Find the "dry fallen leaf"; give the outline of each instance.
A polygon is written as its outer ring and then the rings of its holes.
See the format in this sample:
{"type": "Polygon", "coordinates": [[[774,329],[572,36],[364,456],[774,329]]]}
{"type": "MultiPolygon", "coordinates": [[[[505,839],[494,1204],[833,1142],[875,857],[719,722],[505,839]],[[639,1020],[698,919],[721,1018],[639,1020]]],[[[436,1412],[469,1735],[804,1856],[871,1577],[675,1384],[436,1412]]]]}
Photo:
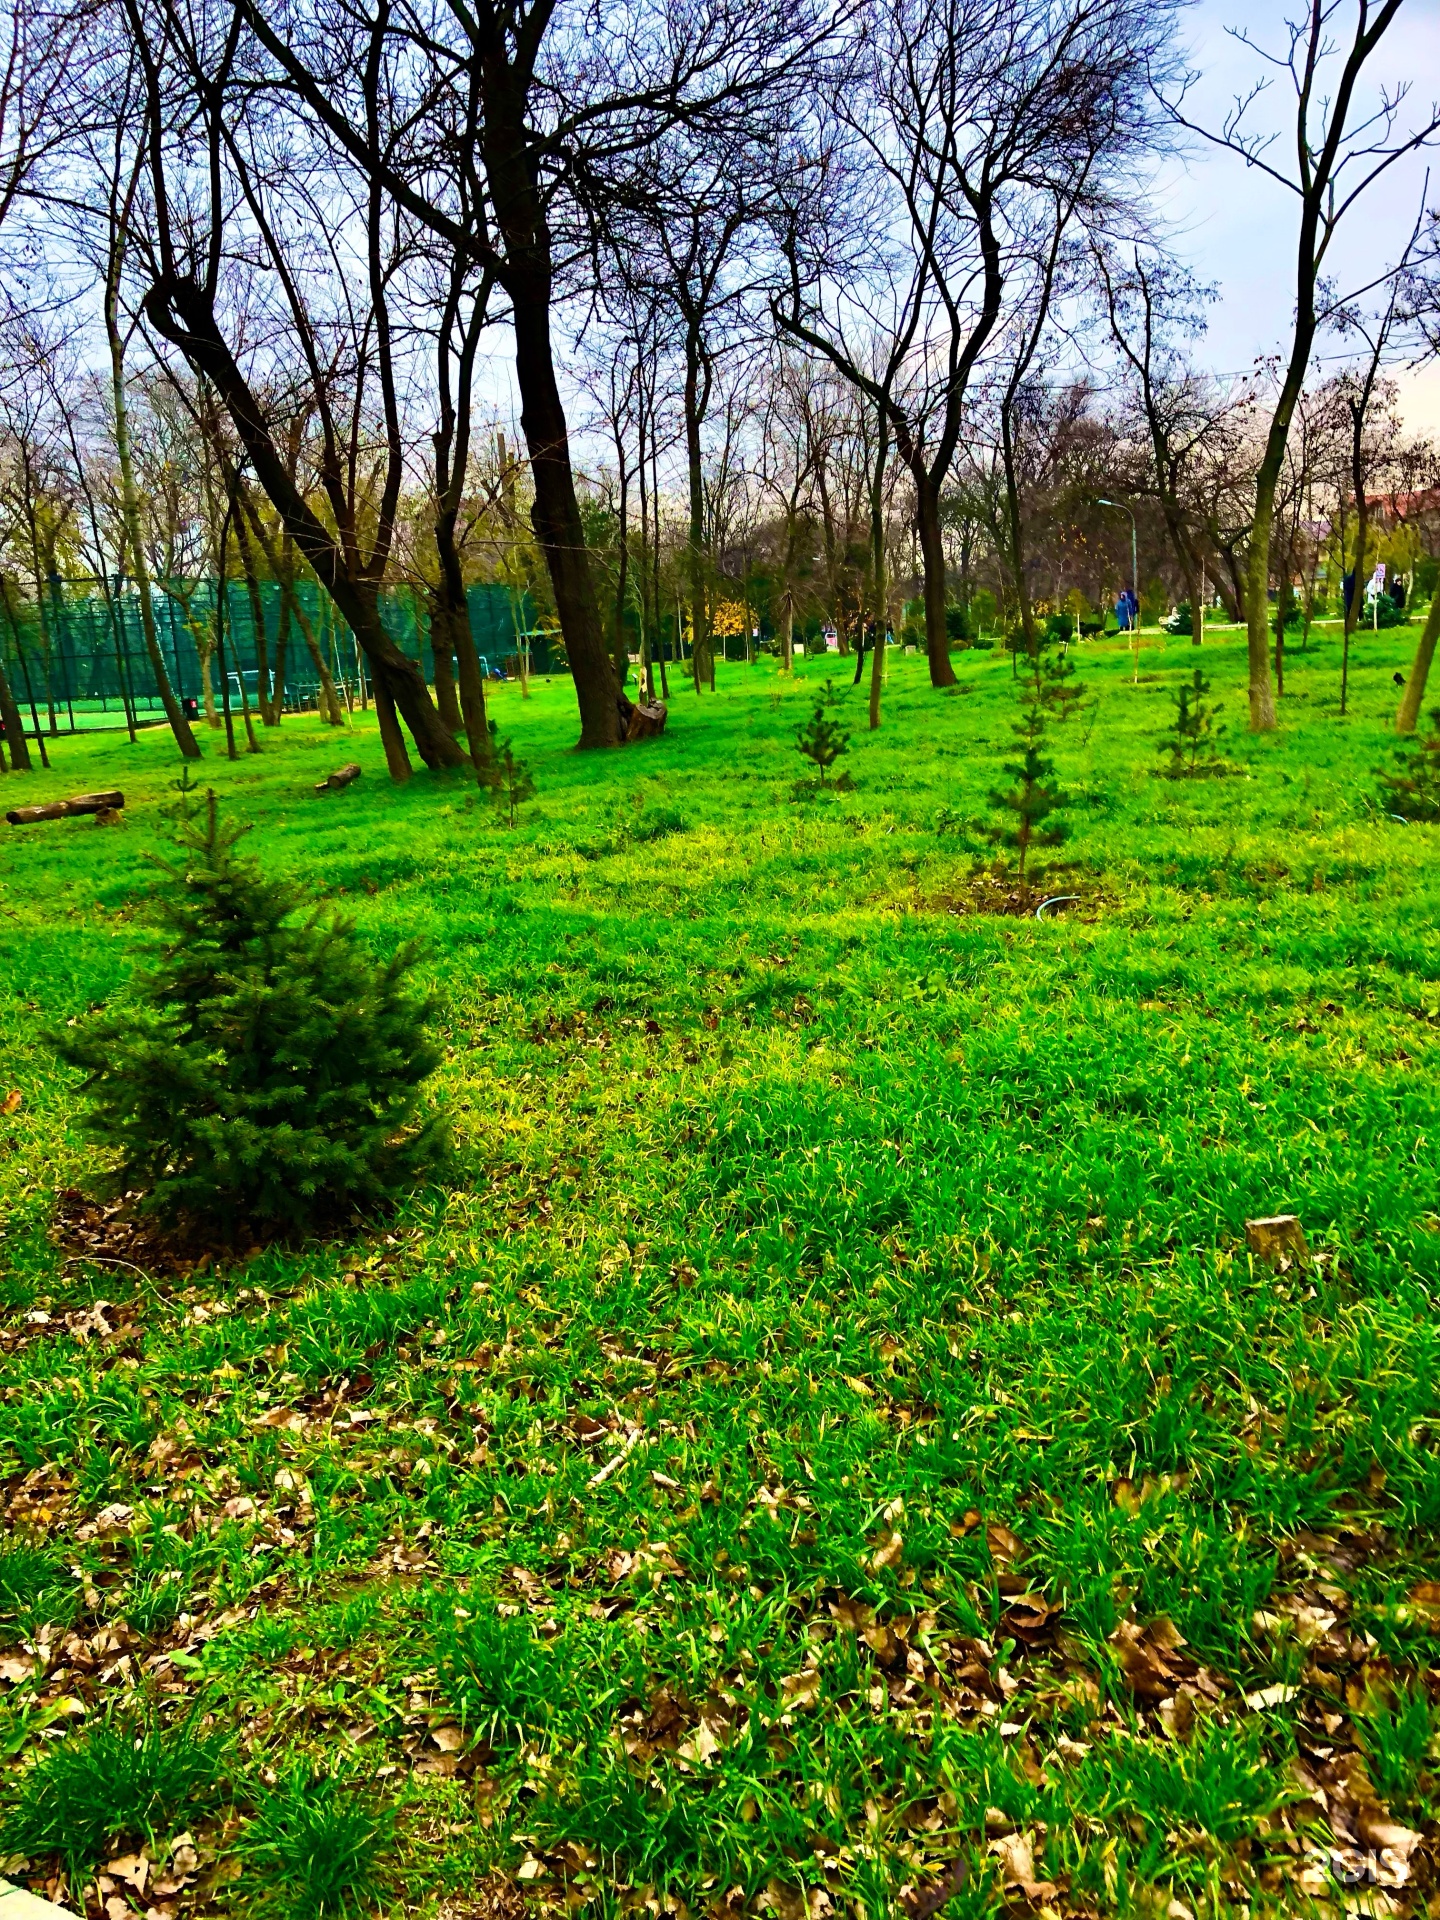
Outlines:
{"type": "Polygon", "coordinates": [[[143,1895],[151,1872],[151,1864],[147,1856],[143,1852],[115,1858],[106,1863],[104,1870],[106,1874],[134,1888],[136,1892],[143,1895]]]}
{"type": "Polygon", "coordinates": [[[690,1737],[679,1745],[676,1750],[679,1759],[695,1764],[707,1763],[721,1748],[721,1744],[711,1727],[702,1719],[690,1737]]]}
{"type": "Polygon", "coordinates": [[[1295,1685],[1275,1684],[1244,1695],[1246,1705],[1256,1711],[1287,1705],[1297,1696],[1299,1689],[1295,1685]]]}
{"type": "Polygon", "coordinates": [[[1027,1550],[1023,1542],[1007,1527],[1000,1523],[992,1522],[987,1524],[985,1530],[987,1542],[992,1558],[998,1561],[1015,1562],[1025,1557],[1027,1550]]]}
{"type": "Polygon", "coordinates": [[[903,1537],[897,1532],[891,1532],[886,1540],[876,1549],[871,1558],[872,1570],[879,1571],[894,1565],[900,1561],[903,1547],[903,1537]]]}
{"type": "Polygon", "coordinates": [[[22,1106],[23,1096],[19,1089],[13,1089],[5,1095],[3,1102],[0,1102],[0,1112],[7,1117],[13,1114],[22,1106]]]}
{"type": "Polygon", "coordinates": [[[804,1669],[799,1672],[785,1677],[782,1681],[783,1700],[787,1707],[805,1707],[814,1704],[819,1694],[821,1677],[817,1669],[804,1669]]]}
{"type": "Polygon", "coordinates": [[[1056,1891],[1052,1882],[1036,1882],[1033,1856],[1033,1843],[1029,1834],[1013,1833],[989,1841],[987,1850],[1000,1860],[1006,1887],[1015,1886],[1030,1900],[1047,1899],[1056,1891]]]}

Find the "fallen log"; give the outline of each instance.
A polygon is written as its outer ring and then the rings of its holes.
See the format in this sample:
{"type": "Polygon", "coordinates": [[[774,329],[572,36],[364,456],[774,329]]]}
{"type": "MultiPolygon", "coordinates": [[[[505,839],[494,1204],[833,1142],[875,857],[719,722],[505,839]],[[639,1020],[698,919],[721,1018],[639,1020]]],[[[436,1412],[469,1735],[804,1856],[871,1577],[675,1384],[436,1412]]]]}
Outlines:
{"type": "Polygon", "coordinates": [[[8,823],[17,826],[53,819],[117,812],[124,808],[124,795],[119,789],[75,796],[66,800],[11,809],[5,816],[8,823]]]}
{"type": "Polygon", "coordinates": [[[314,791],[319,794],[346,787],[361,775],[362,769],[358,763],[350,763],[327,776],[323,781],[317,782],[314,791]]]}

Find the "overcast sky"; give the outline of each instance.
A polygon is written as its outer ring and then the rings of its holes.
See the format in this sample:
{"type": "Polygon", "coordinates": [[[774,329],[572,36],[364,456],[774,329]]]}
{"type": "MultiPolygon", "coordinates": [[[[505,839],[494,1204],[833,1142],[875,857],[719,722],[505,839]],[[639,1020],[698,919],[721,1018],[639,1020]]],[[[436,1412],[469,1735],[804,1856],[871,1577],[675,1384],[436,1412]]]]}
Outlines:
{"type": "MultiPolygon", "coordinates": [[[[1200,143],[1166,172],[1159,201],[1175,247],[1222,295],[1211,309],[1203,357],[1218,370],[1239,371],[1286,340],[1293,306],[1297,212],[1296,197],[1239,159],[1200,143]]],[[[1302,0],[1195,0],[1183,33],[1200,79],[1190,98],[1191,118],[1218,127],[1230,103],[1266,69],[1258,55],[1225,30],[1242,25],[1259,46],[1282,53],[1288,44],[1284,17],[1304,10],[1302,0]]],[[[1424,193],[1427,166],[1433,168],[1429,203],[1440,203],[1440,149],[1405,158],[1367,194],[1341,229],[1333,277],[1347,287],[1362,283],[1404,247],[1424,193]]],[[[1440,0],[1406,0],[1373,60],[1372,104],[1379,84],[1412,86],[1400,113],[1408,128],[1427,119],[1440,88],[1440,0]]],[[[1250,125],[1287,132],[1289,145],[1276,142],[1275,162],[1293,161],[1294,92],[1283,71],[1251,112],[1250,125]]],[[[1413,429],[1440,435],[1440,369],[1431,368],[1406,379],[1406,414],[1413,429]]],[[[1335,16],[1336,40],[1347,39],[1355,20],[1352,0],[1340,0],[1335,16]]],[[[1319,350],[1329,356],[1340,350],[1328,341],[1319,350]]]]}

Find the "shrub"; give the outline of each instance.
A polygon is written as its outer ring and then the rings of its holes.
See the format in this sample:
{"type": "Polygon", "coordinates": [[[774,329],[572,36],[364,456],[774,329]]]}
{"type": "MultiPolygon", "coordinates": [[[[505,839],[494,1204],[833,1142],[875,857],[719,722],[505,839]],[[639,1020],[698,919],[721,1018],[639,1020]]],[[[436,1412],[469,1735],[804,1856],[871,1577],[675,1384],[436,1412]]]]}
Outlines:
{"type": "Polygon", "coordinates": [[[316,908],[297,920],[301,894],[235,852],[244,830],[222,824],[212,792],[199,824],[186,820],[178,830],[185,863],[154,862],[168,882],[155,901],[165,941],[158,965],[136,977],[119,1001],[58,1035],[60,1053],[87,1073],[92,1105],[85,1127],[93,1139],[120,1151],[119,1185],[144,1192],[143,1205],[161,1216],[233,1233],[238,1226],[297,1227],[396,1197],[438,1159],[445,1146],[443,1118],[417,1116],[422,1086],[442,1057],[424,1029],[434,1004],[405,991],[417,954],[408,944],[382,964],[360,946],[353,923],[316,908]]]}
{"type": "Polygon", "coordinates": [[[54,1745],[11,1786],[9,1805],[0,1824],[0,1853],[34,1857],[61,1855],[73,1884],[116,1842],[155,1843],[216,1803],[224,1775],[228,1748],[222,1736],[199,1731],[193,1713],[183,1722],[161,1724],[148,1709],[121,1710],[54,1745]]]}

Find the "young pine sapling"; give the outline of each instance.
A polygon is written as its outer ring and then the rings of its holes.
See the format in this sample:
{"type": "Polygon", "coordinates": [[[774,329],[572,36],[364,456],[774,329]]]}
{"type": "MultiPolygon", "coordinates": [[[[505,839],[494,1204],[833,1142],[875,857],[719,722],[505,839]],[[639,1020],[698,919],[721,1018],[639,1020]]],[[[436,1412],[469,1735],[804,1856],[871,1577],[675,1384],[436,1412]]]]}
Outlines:
{"type": "Polygon", "coordinates": [[[1054,783],[1054,765],[1041,751],[1046,725],[1045,711],[1038,698],[1032,698],[1014,729],[1023,746],[1020,760],[1005,763],[1004,770],[1017,784],[1008,791],[990,790],[990,802],[1003,816],[998,824],[981,828],[986,840],[1017,855],[1018,883],[1023,888],[1027,881],[1027,866],[1033,849],[1061,845],[1069,836],[1069,826],[1055,817],[1071,803],[1071,797],[1054,783]]]}
{"type": "Polygon", "coordinates": [[[817,767],[819,784],[824,787],[828,770],[841,755],[848,751],[850,736],[827,711],[827,707],[835,703],[833,684],[827,680],[824,694],[816,705],[810,721],[796,730],[796,749],[817,767]]]}
{"type": "Polygon", "coordinates": [[[1214,726],[1215,717],[1221,709],[1219,703],[1207,704],[1204,697],[1208,693],[1210,684],[1200,668],[1196,666],[1188,683],[1182,684],[1174,694],[1176,713],[1170,729],[1158,742],[1159,749],[1169,754],[1169,765],[1161,769],[1164,776],[1172,779],[1201,777],[1219,770],[1223,764],[1214,750],[1214,744],[1223,730],[1214,726]]]}
{"type": "Polygon", "coordinates": [[[507,738],[493,746],[491,759],[479,777],[493,804],[506,815],[509,827],[513,829],[517,823],[519,807],[534,796],[536,789],[528,764],[514,754],[511,740],[507,738]]]}

